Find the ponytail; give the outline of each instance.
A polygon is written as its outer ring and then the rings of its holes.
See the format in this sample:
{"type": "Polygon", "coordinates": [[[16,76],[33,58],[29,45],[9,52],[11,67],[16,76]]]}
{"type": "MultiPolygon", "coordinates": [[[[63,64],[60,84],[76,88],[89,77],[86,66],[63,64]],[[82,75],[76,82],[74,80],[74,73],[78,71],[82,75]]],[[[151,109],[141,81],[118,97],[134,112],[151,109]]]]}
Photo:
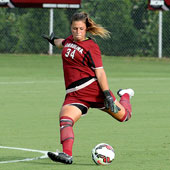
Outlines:
{"type": "Polygon", "coordinates": [[[72,23],[72,22],[77,21],[84,21],[86,25],[87,29],[87,33],[88,32],[93,35],[96,36],[100,36],[102,38],[109,38],[110,36],[110,32],[103,27],[98,24],[97,24],[89,17],[87,13],[83,12],[79,12],[81,13],[75,13],[72,18],[71,21],[71,25],[72,23]]]}

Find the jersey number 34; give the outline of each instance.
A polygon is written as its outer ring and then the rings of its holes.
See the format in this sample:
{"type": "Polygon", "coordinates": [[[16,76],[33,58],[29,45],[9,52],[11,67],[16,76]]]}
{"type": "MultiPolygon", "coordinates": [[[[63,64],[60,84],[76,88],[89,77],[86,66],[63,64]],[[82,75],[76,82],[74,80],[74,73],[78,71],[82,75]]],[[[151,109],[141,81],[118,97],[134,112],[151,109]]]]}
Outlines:
{"type": "Polygon", "coordinates": [[[71,57],[73,60],[75,55],[76,50],[71,51],[73,50],[70,48],[68,48],[65,54],[65,57],[71,57]]]}

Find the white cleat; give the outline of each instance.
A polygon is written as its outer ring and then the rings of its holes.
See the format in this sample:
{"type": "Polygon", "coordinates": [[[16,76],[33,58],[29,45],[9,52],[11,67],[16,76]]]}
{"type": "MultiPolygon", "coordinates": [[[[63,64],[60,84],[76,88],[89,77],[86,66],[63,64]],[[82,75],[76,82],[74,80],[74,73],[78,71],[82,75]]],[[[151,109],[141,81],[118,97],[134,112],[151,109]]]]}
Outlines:
{"type": "Polygon", "coordinates": [[[129,93],[130,98],[134,96],[134,90],[129,88],[130,89],[119,89],[117,93],[118,96],[120,97],[127,93],[128,95],[129,93]]]}

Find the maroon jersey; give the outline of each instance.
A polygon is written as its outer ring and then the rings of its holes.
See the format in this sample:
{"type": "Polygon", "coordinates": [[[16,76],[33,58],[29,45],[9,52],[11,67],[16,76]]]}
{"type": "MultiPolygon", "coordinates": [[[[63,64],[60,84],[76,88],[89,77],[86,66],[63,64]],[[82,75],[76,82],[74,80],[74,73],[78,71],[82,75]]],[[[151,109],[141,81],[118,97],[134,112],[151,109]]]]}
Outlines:
{"type": "Polygon", "coordinates": [[[81,82],[79,81],[84,80],[90,78],[94,78],[95,76],[95,74],[94,69],[103,68],[101,53],[99,48],[97,44],[91,39],[90,38],[84,41],[76,42],[73,40],[73,36],[71,35],[62,42],[62,43],[64,47],[62,51],[63,68],[64,72],[65,83],[66,89],[72,88],[77,86],[76,82],[81,82]]]}

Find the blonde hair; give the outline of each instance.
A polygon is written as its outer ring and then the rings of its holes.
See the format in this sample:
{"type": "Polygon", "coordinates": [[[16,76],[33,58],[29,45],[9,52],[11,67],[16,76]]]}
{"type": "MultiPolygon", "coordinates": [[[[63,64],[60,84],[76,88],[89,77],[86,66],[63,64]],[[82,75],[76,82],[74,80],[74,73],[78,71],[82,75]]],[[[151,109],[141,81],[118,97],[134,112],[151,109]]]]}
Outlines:
{"type": "Polygon", "coordinates": [[[84,21],[86,25],[87,29],[87,33],[88,32],[93,35],[95,36],[99,36],[103,38],[109,38],[110,36],[110,32],[103,27],[98,24],[97,24],[89,17],[87,13],[83,12],[78,12],[80,13],[75,13],[72,17],[71,21],[71,25],[74,21],[84,21]]]}

